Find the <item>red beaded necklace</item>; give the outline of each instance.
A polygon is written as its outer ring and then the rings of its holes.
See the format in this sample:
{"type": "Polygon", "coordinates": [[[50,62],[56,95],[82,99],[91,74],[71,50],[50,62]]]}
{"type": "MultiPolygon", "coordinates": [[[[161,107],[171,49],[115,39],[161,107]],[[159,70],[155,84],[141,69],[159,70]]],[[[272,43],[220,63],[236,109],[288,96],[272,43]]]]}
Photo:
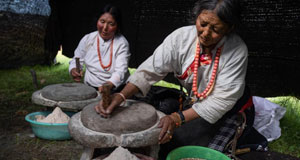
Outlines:
{"type": "Polygon", "coordinates": [[[199,100],[202,100],[206,98],[211,92],[215,83],[219,61],[220,56],[221,54],[221,50],[223,46],[223,45],[217,49],[217,50],[214,62],[213,70],[211,76],[211,78],[207,86],[203,92],[199,93],[198,94],[197,88],[198,90],[197,83],[197,78],[199,62],[200,51],[200,47],[199,43],[197,43],[195,59],[194,67],[194,71],[193,76],[194,74],[193,80],[193,84],[192,91],[193,91],[195,96],[199,98],[199,100]]]}
{"type": "Polygon", "coordinates": [[[106,71],[110,70],[112,62],[113,48],[113,44],[114,38],[113,38],[111,43],[110,46],[110,59],[109,64],[105,66],[103,65],[100,52],[99,38],[97,35],[97,48],[98,56],[100,64],[101,67],[106,71]]]}

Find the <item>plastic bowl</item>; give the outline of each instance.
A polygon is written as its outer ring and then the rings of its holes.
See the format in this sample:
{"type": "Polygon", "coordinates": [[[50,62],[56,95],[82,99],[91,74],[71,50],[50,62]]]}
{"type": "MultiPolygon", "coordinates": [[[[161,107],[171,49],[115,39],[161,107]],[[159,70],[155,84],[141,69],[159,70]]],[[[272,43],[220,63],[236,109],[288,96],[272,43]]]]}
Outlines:
{"type": "Polygon", "coordinates": [[[220,152],[209,148],[198,146],[182,146],[184,147],[180,147],[173,150],[169,153],[166,160],[179,160],[185,158],[196,158],[208,160],[232,160],[224,154],[220,152]]]}
{"type": "MultiPolygon", "coordinates": [[[[37,122],[35,116],[38,115],[42,115],[46,116],[51,113],[53,113],[50,111],[45,111],[41,112],[34,112],[27,115],[26,114],[25,120],[29,122],[35,135],[36,136],[43,139],[52,140],[64,140],[71,139],[71,137],[68,128],[68,123],[53,123],[37,122]]],[[[65,113],[70,117],[77,112],[63,112],[65,113]]]]}

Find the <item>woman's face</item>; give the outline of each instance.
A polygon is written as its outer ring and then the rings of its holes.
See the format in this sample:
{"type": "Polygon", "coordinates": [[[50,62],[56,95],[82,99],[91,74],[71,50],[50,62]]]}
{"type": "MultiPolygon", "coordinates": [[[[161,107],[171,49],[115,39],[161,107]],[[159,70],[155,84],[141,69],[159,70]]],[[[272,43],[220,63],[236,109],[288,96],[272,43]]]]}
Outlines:
{"type": "Polygon", "coordinates": [[[104,13],[99,19],[97,23],[97,28],[100,35],[104,40],[108,40],[114,37],[115,34],[117,30],[117,23],[111,14],[107,13],[104,13]]]}
{"type": "Polygon", "coordinates": [[[214,11],[207,10],[203,10],[198,17],[196,21],[196,26],[197,30],[198,38],[200,42],[204,47],[208,47],[209,48],[213,47],[222,39],[224,35],[230,31],[228,25],[221,21],[214,11]]]}

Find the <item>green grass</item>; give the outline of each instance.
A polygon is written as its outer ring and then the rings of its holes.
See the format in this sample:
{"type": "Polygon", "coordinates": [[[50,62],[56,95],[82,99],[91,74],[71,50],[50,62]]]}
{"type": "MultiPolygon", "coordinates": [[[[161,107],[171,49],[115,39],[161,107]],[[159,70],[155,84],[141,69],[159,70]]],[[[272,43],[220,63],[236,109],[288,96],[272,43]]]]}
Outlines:
{"type": "MultiPolygon", "coordinates": [[[[73,82],[68,72],[68,63],[70,59],[63,56],[59,53],[57,57],[58,65],[48,66],[43,66],[23,67],[18,69],[6,70],[0,70],[0,105],[2,110],[0,113],[0,118],[4,119],[8,116],[12,116],[16,112],[20,110],[25,110],[29,112],[40,110],[40,107],[31,103],[31,96],[33,92],[37,90],[34,86],[32,82],[32,77],[30,73],[30,69],[34,69],[36,72],[38,83],[38,89],[39,89],[50,84],[62,83],[69,82],[73,82]]],[[[276,97],[267,99],[271,101],[278,104],[283,107],[287,109],[285,116],[280,120],[280,124],[282,131],[282,136],[278,139],[272,142],[269,146],[270,150],[279,152],[290,155],[295,156],[300,158],[300,100],[293,97],[276,97]]],[[[179,89],[179,86],[174,84],[163,81],[160,81],[154,85],[156,85],[179,89]]],[[[130,69],[130,72],[133,73],[136,69],[130,69]]]]}
{"type": "Polygon", "coordinates": [[[73,82],[68,73],[68,59],[60,54],[58,56],[59,64],[51,66],[39,66],[39,65],[31,67],[27,66],[22,67],[18,69],[0,70],[0,100],[0,104],[2,111],[0,114],[0,118],[5,117],[5,114],[8,113],[12,114],[18,111],[25,110],[30,111],[40,109],[35,105],[31,103],[31,96],[33,92],[46,86],[50,84],[69,82],[73,82]],[[30,70],[34,70],[37,76],[38,88],[36,88],[33,84],[32,78],[30,70]],[[16,107],[12,107],[10,106],[18,106],[16,107]]]}
{"type": "Polygon", "coordinates": [[[300,158],[300,100],[294,97],[277,97],[275,98],[266,98],[269,100],[274,103],[278,104],[281,106],[286,108],[286,112],[284,117],[280,120],[281,132],[282,134],[280,138],[270,143],[270,149],[273,150],[283,153],[292,155],[300,158]]]}

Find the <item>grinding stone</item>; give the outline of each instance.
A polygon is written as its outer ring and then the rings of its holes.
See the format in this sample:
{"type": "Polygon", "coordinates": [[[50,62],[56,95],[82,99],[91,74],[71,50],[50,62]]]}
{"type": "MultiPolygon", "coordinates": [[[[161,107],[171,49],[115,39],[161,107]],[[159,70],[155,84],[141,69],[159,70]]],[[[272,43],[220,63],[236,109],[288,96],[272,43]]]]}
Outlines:
{"type": "Polygon", "coordinates": [[[78,101],[90,99],[97,97],[97,93],[95,88],[89,86],[82,83],[64,83],[60,84],[57,84],[49,85],[43,88],[41,92],[41,95],[46,98],[51,100],[58,101],[78,101]]]}
{"type": "Polygon", "coordinates": [[[153,126],[157,122],[158,118],[157,113],[154,107],[148,104],[141,102],[136,102],[124,107],[122,106],[117,107],[113,112],[110,118],[104,118],[99,115],[95,110],[96,103],[90,104],[84,108],[81,112],[81,120],[83,125],[87,128],[97,132],[106,133],[112,133],[116,135],[139,132],[149,128],[153,126]]]}

